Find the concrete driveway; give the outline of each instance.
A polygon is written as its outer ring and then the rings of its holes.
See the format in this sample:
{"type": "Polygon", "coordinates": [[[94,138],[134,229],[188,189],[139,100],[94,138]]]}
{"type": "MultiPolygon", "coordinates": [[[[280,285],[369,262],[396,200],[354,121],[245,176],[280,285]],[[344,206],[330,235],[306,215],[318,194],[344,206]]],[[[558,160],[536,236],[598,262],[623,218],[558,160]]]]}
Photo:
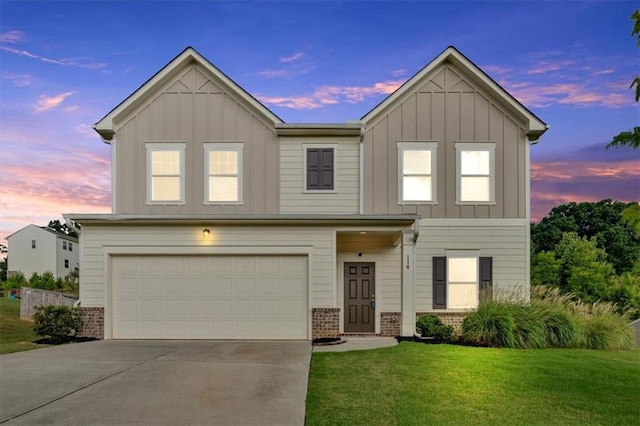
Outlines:
{"type": "Polygon", "coordinates": [[[215,425],[300,425],[304,423],[306,394],[312,348],[310,342],[260,341],[96,341],[48,348],[0,356],[0,423],[23,424],[158,425],[162,424],[215,425]]]}

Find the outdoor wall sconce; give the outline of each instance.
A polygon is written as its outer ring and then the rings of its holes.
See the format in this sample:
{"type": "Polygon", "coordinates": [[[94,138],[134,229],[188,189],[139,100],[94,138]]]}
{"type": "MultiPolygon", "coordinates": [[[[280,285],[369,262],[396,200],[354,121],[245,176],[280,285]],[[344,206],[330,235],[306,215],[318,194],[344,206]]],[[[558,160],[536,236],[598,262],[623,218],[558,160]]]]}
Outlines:
{"type": "Polygon", "coordinates": [[[203,237],[207,238],[208,237],[209,237],[211,233],[209,229],[208,228],[204,228],[202,232],[203,237]]]}

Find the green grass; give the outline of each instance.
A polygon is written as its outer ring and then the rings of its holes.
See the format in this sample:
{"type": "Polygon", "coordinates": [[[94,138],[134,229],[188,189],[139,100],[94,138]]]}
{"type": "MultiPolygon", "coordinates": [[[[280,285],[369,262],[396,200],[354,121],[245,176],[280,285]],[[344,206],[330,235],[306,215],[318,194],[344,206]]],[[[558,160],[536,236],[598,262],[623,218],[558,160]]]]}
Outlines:
{"type": "Polygon", "coordinates": [[[5,297],[0,297],[0,354],[4,354],[34,349],[45,346],[32,343],[39,338],[33,332],[33,323],[20,320],[20,300],[12,300],[5,297]]]}
{"type": "Polygon", "coordinates": [[[526,350],[466,347],[450,345],[432,345],[404,342],[395,347],[375,350],[313,354],[306,413],[308,425],[420,425],[507,424],[546,425],[637,424],[640,416],[640,350],[620,351],[601,351],[582,349],[560,349],[526,350]]]}

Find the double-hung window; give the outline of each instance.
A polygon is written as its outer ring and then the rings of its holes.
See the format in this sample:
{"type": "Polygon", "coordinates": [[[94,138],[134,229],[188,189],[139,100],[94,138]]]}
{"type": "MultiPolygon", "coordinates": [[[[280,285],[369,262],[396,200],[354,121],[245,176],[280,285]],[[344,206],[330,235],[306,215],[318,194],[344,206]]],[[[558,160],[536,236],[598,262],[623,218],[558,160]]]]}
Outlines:
{"type": "Polygon", "coordinates": [[[478,250],[456,250],[447,252],[445,257],[433,257],[433,309],[465,309],[476,308],[481,301],[490,300],[492,292],[492,269],[493,261],[491,257],[480,257],[478,250]]]}
{"type": "Polygon", "coordinates": [[[147,202],[150,204],[184,204],[185,200],[185,143],[146,143],[147,155],[147,171],[148,175],[147,190],[147,202]]]}
{"type": "Polygon", "coordinates": [[[399,174],[398,195],[398,204],[413,203],[436,203],[436,153],[437,143],[433,142],[398,142],[397,146],[398,150],[398,168],[399,174]]]}
{"type": "Polygon", "coordinates": [[[73,251],[73,246],[72,242],[69,242],[68,245],[68,249],[69,251],[73,251]]]}
{"type": "Polygon", "coordinates": [[[67,250],[67,243],[68,242],[64,241],[63,240],[62,245],[63,250],[67,250]]]}
{"type": "Polygon", "coordinates": [[[242,204],[242,169],[243,147],[243,143],[204,143],[205,155],[205,204],[242,204]]]}
{"type": "Polygon", "coordinates": [[[491,204],[495,203],[495,143],[465,143],[459,142],[455,144],[456,151],[457,177],[457,193],[456,202],[459,204],[491,204]]]}
{"type": "Polygon", "coordinates": [[[336,174],[335,159],[336,145],[318,145],[316,146],[308,145],[303,146],[304,152],[305,174],[304,191],[335,191],[335,178],[336,174]]]}

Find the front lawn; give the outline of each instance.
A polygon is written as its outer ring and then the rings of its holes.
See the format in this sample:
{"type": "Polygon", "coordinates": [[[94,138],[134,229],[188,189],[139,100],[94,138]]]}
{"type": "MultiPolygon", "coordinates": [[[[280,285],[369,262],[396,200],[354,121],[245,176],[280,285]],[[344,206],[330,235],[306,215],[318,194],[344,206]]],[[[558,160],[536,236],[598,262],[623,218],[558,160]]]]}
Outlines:
{"type": "Polygon", "coordinates": [[[306,419],[308,425],[364,424],[375,425],[509,424],[544,425],[587,424],[628,425],[637,424],[640,415],[640,350],[622,351],[601,351],[580,349],[556,349],[534,350],[480,348],[449,345],[432,345],[404,342],[395,347],[375,350],[313,354],[309,383],[306,419]]]}
{"type": "Polygon", "coordinates": [[[20,320],[20,301],[15,299],[9,299],[5,297],[0,297],[0,354],[5,354],[39,348],[44,346],[32,342],[39,339],[33,332],[33,323],[20,320]]]}

